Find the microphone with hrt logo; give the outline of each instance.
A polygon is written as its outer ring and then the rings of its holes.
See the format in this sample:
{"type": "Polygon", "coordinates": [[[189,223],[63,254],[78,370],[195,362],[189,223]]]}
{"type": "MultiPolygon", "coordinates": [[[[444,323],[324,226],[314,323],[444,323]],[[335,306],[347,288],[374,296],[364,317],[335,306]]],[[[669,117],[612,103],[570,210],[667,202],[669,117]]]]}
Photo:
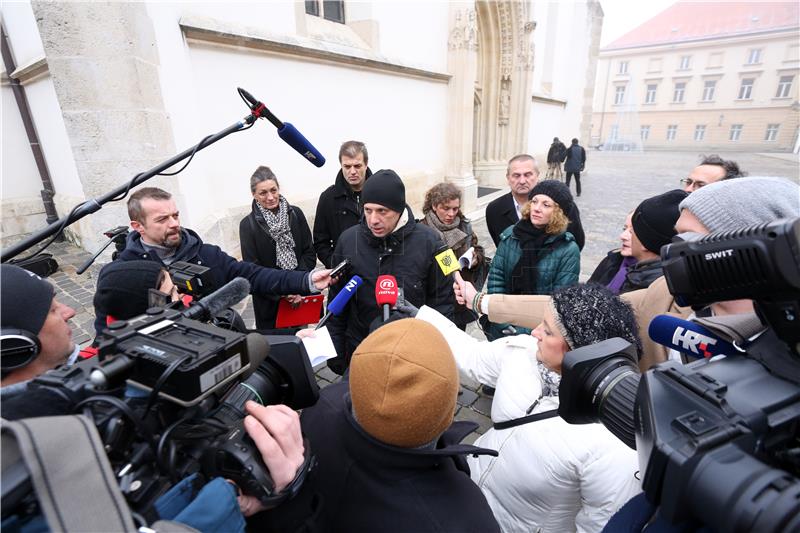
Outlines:
{"type": "Polygon", "coordinates": [[[378,305],[383,307],[383,321],[388,322],[391,311],[391,308],[397,303],[398,297],[398,292],[397,281],[395,277],[391,275],[382,275],[377,278],[375,289],[375,298],[378,305]]]}
{"type": "Polygon", "coordinates": [[[649,326],[648,332],[652,340],[667,347],[696,358],[710,358],[721,354],[732,355],[740,352],[730,343],[721,339],[710,330],[699,324],[668,315],[659,315],[654,317],[649,326]]]}

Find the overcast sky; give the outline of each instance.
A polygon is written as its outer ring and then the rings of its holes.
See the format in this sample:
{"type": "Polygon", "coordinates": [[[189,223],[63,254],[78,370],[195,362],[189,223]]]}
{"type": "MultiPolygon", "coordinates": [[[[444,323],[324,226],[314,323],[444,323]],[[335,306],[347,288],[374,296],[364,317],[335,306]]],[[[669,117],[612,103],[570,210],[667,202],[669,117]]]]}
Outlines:
{"type": "Polygon", "coordinates": [[[674,0],[599,0],[604,12],[601,42],[601,48],[664,10],[675,2],[674,0]]]}

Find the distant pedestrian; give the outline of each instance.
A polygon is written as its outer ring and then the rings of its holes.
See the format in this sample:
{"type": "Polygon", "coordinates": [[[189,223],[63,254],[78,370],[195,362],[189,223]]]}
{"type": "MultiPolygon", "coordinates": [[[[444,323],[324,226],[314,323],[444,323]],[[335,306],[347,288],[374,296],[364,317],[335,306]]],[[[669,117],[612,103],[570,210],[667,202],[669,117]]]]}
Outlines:
{"type": "Polygon", "coordinates": [[[566,146],[556,137],[555,137],[548,152],[547,157],[548,168],[545,179],[556,179],[560,181],[562,178],[562,170],[561,165],[566,156],[566,146]]]}
{"type": "Polygon", "coordinates": [[[571,177],[574,176],[576,183],[576,196],[580,198],[581,192],[580,173],[584,171],[586,159],[586,154],[584,148],[579,145],[577,138],[573,138],[571,146],[566,150],[564,170],[566,174],[566,186],[570,186],[571,177]]]}

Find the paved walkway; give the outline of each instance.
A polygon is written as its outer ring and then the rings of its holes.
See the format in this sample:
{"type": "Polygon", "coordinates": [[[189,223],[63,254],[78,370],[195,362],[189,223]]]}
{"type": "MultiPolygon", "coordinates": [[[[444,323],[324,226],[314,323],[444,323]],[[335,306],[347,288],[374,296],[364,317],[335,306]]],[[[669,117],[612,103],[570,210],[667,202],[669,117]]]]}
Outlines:
{"type": "MultiPolygon", "coordinates": [[[[633,210],[642,199],[679,186],[678,180],[686,176],[699,160],[699,154],[681,152],[615,153],[589,151],[587,155],[587,170],[582,177],[582,196],[577,199],[586,236],[586,244],[581,257],[581,278],[585,280],[608,251],[618,246],[618,236],[627,213],[633,210]]],[[[59,301],[71,306],[78,312],[72,321],[75,340],[82,345],[90,343],[93,336],[93,322],[94,318],[92,302],[96,276],[102,265],[95,264],[81,276],[76,275],[76,269],[91,255],[67,243],[56,243],[47,250],[59,260],[60,270],[49,278],[55,285],[59,301]]],[[[735,159],[751,175],[783,176],[798,181],[800,173],[797,154],[720,154],[725,158],[735,159]]],[[[465,440],[471,442],[491,426],[490,418],[491,399],[478,391],[478,383],[464,383],[455,419],[476,421],[479,425],[478,434],[474,433],[465,440]]],[[[495,251],[483,219],[477,219],[472,222],[481,244],[485,246],[489,255],[493,255],[495,251]]],[[[315,371],[320,387],[338,381],[338,377],[323,366],[315,371]]],[[[249,297],[237,307],[248,325],[254,324],[249,297]]],[[[471,326],[469,332],[481,339],[483,333],[471,326]]]]}

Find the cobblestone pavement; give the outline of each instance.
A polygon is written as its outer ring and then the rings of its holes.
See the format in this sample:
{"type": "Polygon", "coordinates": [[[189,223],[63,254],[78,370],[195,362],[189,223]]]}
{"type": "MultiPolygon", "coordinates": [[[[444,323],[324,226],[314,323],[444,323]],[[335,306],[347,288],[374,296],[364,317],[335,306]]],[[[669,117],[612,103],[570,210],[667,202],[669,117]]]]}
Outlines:
{"type": "MultiPolygon", "coordinates": [[[[581,279],[585,280],[608,251],[618,246],[618,236],[627,213],[633,210],[642,199],[679,186],[678,180],[686,176],[699,161],[699,154],[683,152],[616,153],[589,151],[587,155],[587,170],[582,177],[582,195],[577,199],[586,236],[586,245],[582,253],[581,279]]],[[[60,265],[60,270],[48,279],[55,284],[58,300],[76,309],[76,315],[72,320],[75,339],[82,346],[90,343],[93,336],[93,315],[92,298],[97,274],[102,265],[95,264],[79,277],[75,271],[91,255],[67,243],[55,243],[48,251],[54,254],[60,265]]],[[[797,154],[764,154],[744,153],[740,154],[720,154],[725,158],[735,159],[751,176],[763,175],[788,177],[798,182],[800,175],[797,154]]],[[[479,391],[478,383],[463,383],[456,419],[476,421],[480,428],[465,440],[471,443],[491,426],[490,417],[491,399],[479,391]]],[[[480,243],[487,248],[488,255],[493,255],[495,251],[480,211],[471,215],[480,243]]],[[[316,369],[317,382],[323,387],[341,379],[324,366],[316,369]]],[[[248,325],[255,324],[249,297],[237,307],[248,325]]],[[[472,326],[468,331],[478,338],[482,338],[482,333],[472,326]]]]}

